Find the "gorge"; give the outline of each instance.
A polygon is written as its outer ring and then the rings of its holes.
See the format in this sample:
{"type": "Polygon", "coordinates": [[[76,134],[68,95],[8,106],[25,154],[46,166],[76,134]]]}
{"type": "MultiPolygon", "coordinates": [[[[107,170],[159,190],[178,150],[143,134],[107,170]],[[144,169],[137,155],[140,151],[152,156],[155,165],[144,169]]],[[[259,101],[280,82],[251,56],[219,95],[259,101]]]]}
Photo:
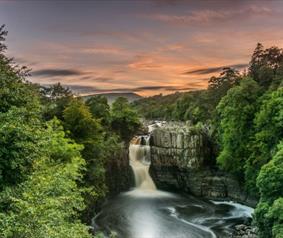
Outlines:
{"type": "MultiPolygon", "coordinates": [[[[192,132],[187,125],[160,124],[150,126],[150,134],[133,137],[129,146],[129,162],[133,170],[135,179],[135,187],[108,200],[102,207],[101,212],[94,218],[94,227],[106,234],[126,238],[140,238],[203,237],[230,237],[235,225],[250,222],[253,209],[247,206],[238,203],[225,201],[216,201],[216,199],[229,199],[236,198],[236,191],[230,193],[225,186],[218,186],[228,177],[222,176],[217,176],[207,170],[199,170],[204,166],[208,150],[197,149],[209,143],[201,133],[192,132]],[[177,176],[172,173],[174,165],[174,171],[183,171],[177,176]],[[186,153],[182,150],[189,147],[186,153]],[[208,188],[205,183],[210,183],[208,188]]],[[[237,198],[243,198],[239,193],[237,198]]]]}

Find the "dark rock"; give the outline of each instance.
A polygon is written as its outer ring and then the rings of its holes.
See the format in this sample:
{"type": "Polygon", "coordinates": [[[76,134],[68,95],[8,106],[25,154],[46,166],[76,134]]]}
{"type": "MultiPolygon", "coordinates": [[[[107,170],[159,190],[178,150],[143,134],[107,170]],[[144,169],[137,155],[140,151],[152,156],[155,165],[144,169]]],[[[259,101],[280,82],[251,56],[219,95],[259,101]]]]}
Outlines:
{"type": "Polygon", "coordinates": [[[180,124],[170,124],[157,129],[152,132],[150,141],[151,149],[151,162],[150,173],[158,188],[168,190],[179,190],[188,192],[194,195],[212,199],[232,200],[244,203],[250,206],[256,206],[256,200],[247,196],[239,182],[234,177],[230,175],[215,169],[213,158],[214,158],[212,144],[207,132],[204,130],[192,128],[190,125],[180,124]]]}
{"type": "Polygon", "coordinates": [[[237,225],[234,227],[234,231],[231,235],[230,238],[258,238],[256,228],[250,225],[240,224],[241,225],[237,225]]]}
{"type": "Polygon", "coordinates": [[[132,187],[134,187],[134,175],[132,169],[129,164],[129,159],[128,146],[126,146],[121,148],[121,150],[116,153],[108,162],[106,166],[106,183],[108,190],[108,197],[110,196],[111,197],[120,193],[120,192],[127,191],[132,187]]]}

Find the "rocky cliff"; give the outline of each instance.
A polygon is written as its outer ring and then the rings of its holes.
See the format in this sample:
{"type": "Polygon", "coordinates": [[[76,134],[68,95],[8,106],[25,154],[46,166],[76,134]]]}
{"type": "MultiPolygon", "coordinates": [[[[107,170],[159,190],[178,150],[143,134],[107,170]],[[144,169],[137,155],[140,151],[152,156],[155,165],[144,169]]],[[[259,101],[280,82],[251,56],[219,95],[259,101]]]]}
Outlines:
{"type": "Polygon", "coordinates": [[[129,163],[129,157],[128,146],[125,146],[118,150],[108,162],[106,166],[106,184],[108,188],[108,196],[113,196],[118,194],[121,192],[127,191],[132,187],[134,187],[134,175],[129,163]]]}
{"type": "Polygon", "coordinates": [[[245,194],[238,181],[232,176],[215,169],[214,163],[215,159],[213,152],[212,143],[207,129],[203,128],[194,128],[184,123],[168,123],[152,131],[150,140],[151,150],[151,162],[150,173],[158,188],[170,190],[179,190],[189,192],[197,196],[205,197],[211,199],[229,199],[245,203],[252,206],[255,206],[255,200],[250,198],[245,194]]]}

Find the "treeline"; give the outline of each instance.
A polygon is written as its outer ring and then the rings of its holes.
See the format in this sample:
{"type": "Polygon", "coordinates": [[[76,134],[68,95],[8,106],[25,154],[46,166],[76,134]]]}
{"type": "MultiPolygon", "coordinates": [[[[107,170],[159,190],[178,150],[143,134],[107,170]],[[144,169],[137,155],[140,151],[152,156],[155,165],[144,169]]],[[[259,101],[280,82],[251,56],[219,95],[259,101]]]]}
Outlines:
{"type": "Polygon", "coordinates": [[[107,192],[105,181],[105,165],[121,147],[123,143],[127,142],[140,125],[137,113],[132,110],[126,99],[118,98],[110,108],[105,97],[96,96],[85,101],[74,96],[70,90],[63,88],[59,83],[45,88],[31,83],[26,80],[30,72],[27,68],[17,66],[12,59],[5,56],[6,45],[4,43],[7,33],[3,25],[0,29],[0,237],[23,238],[82,238],[92,237],[86,219],[94,215],[90,209],[97,201],[105,196],[107,192]]]}
{"type": "Polygon", "coordinates": [[[208,124],[212,129],[211,133],[216,141],[218,153],[216,160],[220,168],[236,175],[245,185],[247,192],[260,199],[255,212],[255,221],[258,225],[260,237],[283,237],[283,115],[283,50],[277,47],[273,47],[266,49],[260,44],[258,44],[251,58],[247,72],[241,74],[236,70],[229,68],[224,69],[220,76],[211,78],[207,90],[175,94],[166,96],[160,96],[148,98],[135,102],[134,106],[147,118],[151,118],[190,121],[194,124],[208,124]]]}

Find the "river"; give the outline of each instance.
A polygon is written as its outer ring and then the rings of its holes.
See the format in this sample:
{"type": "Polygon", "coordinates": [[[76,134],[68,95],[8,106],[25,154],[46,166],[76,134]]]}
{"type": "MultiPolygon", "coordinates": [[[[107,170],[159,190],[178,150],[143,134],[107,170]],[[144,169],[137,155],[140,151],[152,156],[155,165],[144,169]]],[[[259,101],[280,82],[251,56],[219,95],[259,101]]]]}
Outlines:
{"type": "Polygon", "coordinates": [[[150,164],[150,147],[148,143],[148,136],[134,138],[130,146],[129,153],[130,163],[133,169],[135,176],[136,187],[128,192],[122,193],[104,204],[100,213],[96,216],[94,220],[96,228],[100,230],[105,234],[115,233],[117,237],[124,238],[207,238],[219,237],[222,238],[229,237],[233,229],[234,225],[243,223],[250,219],[253,209],[243,205],[232,202],[209,201],[185,194],[178,194],[169,192],[161,191],[157,189],[148,172],[150,164]]]}

